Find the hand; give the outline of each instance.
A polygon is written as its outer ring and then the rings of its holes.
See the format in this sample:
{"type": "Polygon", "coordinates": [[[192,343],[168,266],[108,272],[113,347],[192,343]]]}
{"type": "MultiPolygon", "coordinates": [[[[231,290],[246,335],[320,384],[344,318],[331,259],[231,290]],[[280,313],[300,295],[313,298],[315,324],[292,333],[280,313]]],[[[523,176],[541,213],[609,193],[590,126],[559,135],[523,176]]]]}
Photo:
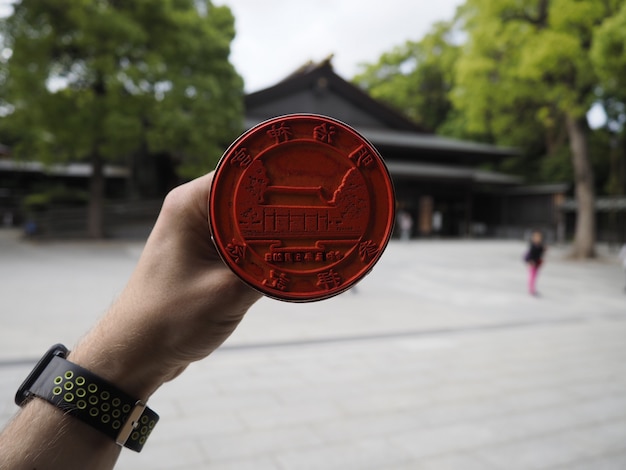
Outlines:
{"type": "MultiPolygon", "coordinates": [[[[167,197],[135,270],[119,298],[103,317],[70,354],[69,359],[112,383],[132,396],[145,401],[162,383],[175,377],[192,361],[199,360],[212,352],[231,334],[247,310],[261,296],[244,284],[222,263],[211,241],[207,211],[209,190],[213,175],[209,174],[173,190],[167,197]]],[[[0,435],[0,447],[3,451],[0,469],[27,470],[34,468],[95,469],[112,469],[121,449],[113,440],[81,421],[65,414],[42,400],[35,399],[30,401],[0,435]]]]}
{"type": "Polygon", "coordinates": [[[166,197],[160,214],[135,270],[122,294],[102,319],[71,353],[69,359],[107,379],[130,394],[145,399],[163,383],[177,376],[191,362],[204,358],[225,341],[239,323],[248,309],[261,295],[237,278],[223,263],[216,251],[210,235],[208,216],[208,196],[213,176],[212,172],[175,189],[166,197]]]}

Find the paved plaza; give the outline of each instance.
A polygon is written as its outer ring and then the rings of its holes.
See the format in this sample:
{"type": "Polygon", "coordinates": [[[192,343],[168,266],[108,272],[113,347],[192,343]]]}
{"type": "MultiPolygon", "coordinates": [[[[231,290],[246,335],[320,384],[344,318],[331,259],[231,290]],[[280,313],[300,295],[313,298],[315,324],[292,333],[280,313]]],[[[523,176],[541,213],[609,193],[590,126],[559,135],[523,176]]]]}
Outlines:
{"type": "MultiPolygon", "coordinates": [[[[520,241],[430,241],[392,242],[377,266],[355,289],[327,301],[308,304],[292,304],[263,299],[254,306],[236,332],[223,347],[206,360],[192,365],[180,378],[159,390],[149,403],[162,419],[141,454],[123,451],[118,469],[226,470],[495,469],[626,469],[626,312],[625,275],[614,254],[605,248],[599,261],[568,262],[564,247],[551,247],[539,279],[539,298],[526,294],[526,273],[522,258],[526,245],[520,241]]],[[[0,230],[0,426],[16,411],[12,395],[37,358],[51,345],[59,341],[71,346],[107,307],[122,288],[142,250],[142,243],[130,241],[79,242],[22,242],[15,231],[0,230]]]]}

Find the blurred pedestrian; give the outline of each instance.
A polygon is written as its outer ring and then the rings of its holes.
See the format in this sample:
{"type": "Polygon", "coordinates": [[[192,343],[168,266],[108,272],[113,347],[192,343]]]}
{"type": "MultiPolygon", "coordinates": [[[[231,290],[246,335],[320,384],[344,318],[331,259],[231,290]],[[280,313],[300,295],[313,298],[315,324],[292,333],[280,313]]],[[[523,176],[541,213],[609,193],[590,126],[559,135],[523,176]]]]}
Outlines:
{"type": "Polygon", "coordinates": [[[543,242],[543,236],[541,232],[537,230],[534,230],[531,235],[530,243],[525,257],[525,261],[528,266],[528,285],[529,293],[534,296],[538,295],[536,288],[536,282],[539,269],[543,263],[543,258],[546,248],[543,242]]]}
{"type": "Polygon", "coordinates": [[[398,222],[400,230],[400,236],[401,240],[408,241],[411,237],[412,230],[413,224],[413,219],[411,215],[406,210],[402,210],[398,212],[398,222]]]}
{"type": "MultiPolygon", "coordinates": [[[[618,256],[621,259],[624,269],[626,275],[626,244],[625,242],[622,246],[618,256]]],[[[624,290],[626,293],[626,287],[625,285],[624,290]]]]}

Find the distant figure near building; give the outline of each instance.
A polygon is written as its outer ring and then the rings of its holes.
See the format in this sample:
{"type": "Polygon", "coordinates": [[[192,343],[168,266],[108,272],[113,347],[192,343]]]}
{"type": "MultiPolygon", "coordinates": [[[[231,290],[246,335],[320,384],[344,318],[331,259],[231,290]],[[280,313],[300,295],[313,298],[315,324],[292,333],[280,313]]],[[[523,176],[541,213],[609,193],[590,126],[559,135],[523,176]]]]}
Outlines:
{"type": "Polygon", "coordinates": [[[539,269],[543,262],[543,256],[546,248],[543,243],[543,236],[541,232],[537,230],[532,232],[529,247],[524,259],[527,264],[529,269],[528,288],[530,294],[534,296],[538,295],[536,288],[536,282],[539,269]]]}
{"type": "Polygon", "coordinates": [[[410,240],[411,236],[413,224],[413,219],[411,215],[406,211],[402,210],[398,212],[397,219],[400,230],[400,236],[401,240],[410,240]]]}
{"type": "MultiPolygon", "coordinates": [[[[624,269],[626,275],[626,243],[622,245],[622,246],[618,256],[621,259],[624,269]]],[[[624,290],[626,293],[626,286],[625,284],[624,290]]]]}
{"type": "Polygon", "coordinates": [[[442,213],[438,211],[435,211],[432,216],[432,224],[433,232],[438,235],[441,231],[443,224],[443,220],[442,213]]]}

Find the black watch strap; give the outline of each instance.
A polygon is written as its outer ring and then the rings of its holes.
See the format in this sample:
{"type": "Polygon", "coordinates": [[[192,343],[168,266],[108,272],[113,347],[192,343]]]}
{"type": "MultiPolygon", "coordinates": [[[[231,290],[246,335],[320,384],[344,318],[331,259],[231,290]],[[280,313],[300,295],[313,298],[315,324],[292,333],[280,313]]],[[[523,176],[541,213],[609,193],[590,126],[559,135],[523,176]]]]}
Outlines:
{"type": "Polygon", "coordinates": [[[16,401],[20,406],[34,396],[44,399],[71,415],[85,422],[113,439],[119,444],[135,451],[140,452],[148,437],[158,421],[160,417],[142,402],[128,395],[110,383],[87,370],[65,359],[67,351],[63,346],[54,346],[36,367],[16,395],[16,401]]]}

